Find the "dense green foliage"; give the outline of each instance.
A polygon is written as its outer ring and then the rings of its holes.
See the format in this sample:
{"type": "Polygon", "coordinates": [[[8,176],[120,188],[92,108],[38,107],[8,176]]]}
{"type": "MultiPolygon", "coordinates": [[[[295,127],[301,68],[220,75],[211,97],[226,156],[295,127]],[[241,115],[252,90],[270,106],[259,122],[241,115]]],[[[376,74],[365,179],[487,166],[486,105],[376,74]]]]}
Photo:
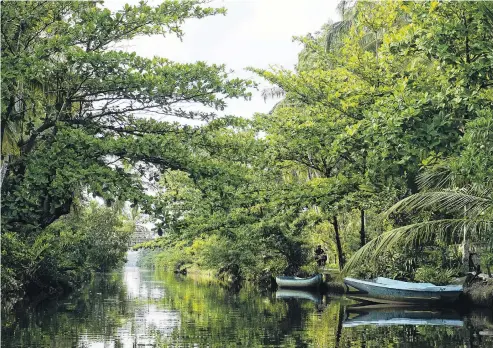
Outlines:
{"type": "MultiPolygon", "coordinates": [[[[198,130],[170,122],[158,122],[144,115],[157,115],[204,119],[216,116],[215,110],[223,110],[226,98],[249,97],[247,81],[228,78],[225,67],[201,62],[186,64],[173,62],[161,57],[145,58],[118,50],[118,43],[143,35],[183,35],[180,26],[187,18],[199,18],[224,13],[224,9],[201,7],[202,1],[166,1],[154,7],[142,2],[134,6],[126,5],[115,14],[104,7],[102,2],[73,1],[68,2],[12,1],[2,3],[1,19],[2,71],[2,129],[2,290],[18,288],[20,293],[29,288],[31,279],[38,279],[37,288],[45,285],[37,267],[21,268],[14,260],[20,259],[37,264],[47,244],[43,240],[55,238],[51,225],[89,194],[102,197],[109,206],[118,201],[128,201],[149,211],[153,208],[145,186],[160,172],[168,168],[193,170],[198,173],[209,170],[207,165],[202,166],[192,138],[198,130]],[[213,110],[203,112],[205,106],[213,110]]],[[[89,242],[99,244],[106,236],[100,235],[89,242]]],[[[7,290],[2,298],[11,297],[7,290]]]]}
{"type": "MultiPolygon", "coordinates": [[[[448,191],[463,190],[470,186],[491,187],[490,173],[493,69],[493,18],[490,4],[483,3],[433,2],[361,2],[345,13],[343,22],[324,26],[318,35],[297,38],[304,46],[295,72],[279,68],[268,70],[250,69],[278,86],[264,93],[264,97],[284,95],[283,99],[269,115],[257,115],[251,122],[220,130],[213,136],[219,151],[213,155],[234,174],[218,174],[213,183],[171,173],[168,179],[161,183],[165,192],[162,198],[170,215],[163,218],[166,237],[150,245],[173,250],[188,250],[186,263],[227,272],[236,276],[256,279],[269,274],[315,271],[311,249],[320,242],[330,253],[329,259],[342,269],[348,257],[369,240],[374,240],[364,250],[373,252],[379,259],[358,257],[366,263],[355,270],[361,276],[385,275],[396,278],[445,283],[468,263],[457,247],[463,240],[460,228],[448,226],[437,230],[438,221],[464,219],[460,195],[451,197],[456,206],[437,207],[440,196],[426,205],[397,209],[382,217],[381,213],[398,201],[421,190],[442,190],[443,186],[433,186],[432,182],[445,171],[456,179],[448,191]],[[426,237],[411,228],[426,224],[426,237]],[[372,246],[383,239],[376,251],[372,246]],[[420,171],[428,174],[420,178],[420,171]],[[446,269],[443,273],[433,269],[446,269]]],[[[478,251],[491,234],[491,222],[485,214],[491,213],[491,190],[480,192],[489,208],[468,211],[488,220],[481,225],[478,251]]],[[[180,262],[164,251],[157,267],[174,267],[180,262]]]]}
{"type": "Polygon", "coordinates": [[[492,69],[493,47],[491,40],[493,24],[493,12],[489,4],[479,3],[469,8],[446,3],[431,7],[425,21],[430,26],[432,35],[426,38],[426,48],[425,52],[438,60],[440,73],[435,74],[446,87],[450,100],[439,105],[438,112],[444,114],[460,132],[458,140],[451,144],[451,151],[442,151],[422,162],[425,171],[419,176],[417,182],[421,191],[402,200],[393,206],[388,213],[401,213],[410,214],[422,211],[434,212],[431,217],[393,229],[381,235],[356,253],[351,261],[351,268],[372,256],[380,255],[395,246],[412,246],[414,250],[420,245],[433,245],[446,244],[455,246],[460,243],[461,262],[452,267],[447,267],[443,261],[417,270],[416,277],[422,280],[424,275],[438,283],[446,283],[452,275],[472,270],[471,256],[476,265],[481,264],[483,270],[491,268],[490,258],[493,241],[493,187],[490,174],[492,134],[491,123],[493,119],[492,103],[493,97],[492,69]],[[457,22],[451,22],[450,18],[457,18],[457,22]],[[435,271],[448,269],[443,272],[435,271]]]}
{"type": "MultiPolygon", "coordinates": [[[[269,282],[271,275],[317,272],[312,250],[319,243],[329,252],[329,267],[347,268],[366,277],[377,275],[443,283],[465,269],[471,246],[480,254],[485,266],[490,266],[491,240],[493,57],[493,10],[489,3],[360,1],[345,10],[342,22],[324,25],[319,33],[296,39],[304,45],[296,70],[249,68],[275,86],[270,96],[284,96],[270,114],[258,114],[248,120],[228,116],[214,120],[215,112],[189,106],[203,106],[222,111],[228,98],[248,97],[252,82],[228,78],[224,65],[180,64],[158,57],[150,59],[114,50],[116,43],[142,35],[183,34],[179,28],[183,20],[224,13],[223,9],[202,8],[201,1],[167,1],[154,8],[143,3],[112,13],[99,4],[84,2],[8,2],[2,5],[2,235],[3,286],[29,288],[33,279],[43,287],[42,269],[17,266],[30,261],[35,266],[47,249],[45,241],[58,234],[57,221],[88,195],[101,196],[109,206],[126,201],[150,214],[161,238],[142,246],[155,249],[147,264],[179,270],[194,267],[210,270],[229,278],[269,282]],[[206,120],[203,126],[193,127],[152,119],[153,114],[206,120]],[[353,268],[363,259],[366,265],[353,268]],[[448,269],[442,274],[432,269],[448,269]]],[[[110,248],[110,240],[102,233],[89,242],[99,248],[110,248]]],[[[116,263],[92,255],[91,262],[112,267],[116,263]]],[[[73,248],[79,241],[66,242],[73,248]]]]}
{"type": "Polygon", "coordinates": [[[39,294],[41,290],[50,293],[71,290],[80,286],[81,282],[87,280],[93,271],[109,271],[121,264],[125,257],[130,239],[135,227],[132,221],[110,208],[98,207],[95,203],[77,213],[74,212],[59,219],[34,237],[20,238],[18,234],[6,231],[2,235],[2,281],[2,286],[4,299],[13,301],[18,296],[22,296],[24,288],[31,294],[39,294]]]}

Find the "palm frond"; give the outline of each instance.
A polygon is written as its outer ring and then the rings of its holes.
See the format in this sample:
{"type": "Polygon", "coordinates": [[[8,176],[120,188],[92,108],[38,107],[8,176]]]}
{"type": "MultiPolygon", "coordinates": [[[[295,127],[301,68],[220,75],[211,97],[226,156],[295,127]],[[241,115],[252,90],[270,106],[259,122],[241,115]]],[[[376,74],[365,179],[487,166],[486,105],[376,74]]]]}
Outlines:
{"type": "Polygon", "coordinates": [[[329,27],[326,34],[325,47],[325,51],[328,52],[338,45],[342,43],[342,39],[346,33],[348,33],[350,28],[353,24],[353,18],[348,18],[348,19],[333,23],[329,27]]]}
{"type": "Polygon", "coordinates": [[[360,40],[360,46],[366,51],[375,51],[383,42],[382,38],[380,38],[373,32],[367,32],[360,40]]]}
{"type": "Polygon", "coordinates": [[[356,6],[357,0],[342,0],[338,3],[337,8],[342,18],[340,21],[329,24],[326,28],[325,41],[325,51],[328,52],[332,50],[339,45],[342,44],[342,40],[349,31],[353,24],[356,17],[356,6]]]}
{"type": "Polygon", "coordinates": [[[458,191],[448,190],[425,192],[418,193],[410,196],[394,204],[386,213],[387,215],[393,212],[409,212],[415,210],[422,210],[432,208],[450,213],[458,213],[472,218],[493,211],[493,202],[491,190],[477,186],[470,186],[469,188],[465,188],[458,191]]]}
{"type": "Polygon", "coordinates": [[[269,115],[272,115],[276,109],[286,107],[290,105],[290,104],[286,99],[282,99],[276,103],[269,112],[269,115]]]}
{"type": "Polygon", "coordinates": [[[3,137],[1,140],[1,150],[2,156],[13,155],[18,154],[20,150],[17,145],[20,139],[20,136],[18,128],[14,122],[6,121],[2,121],[6,123],[3,137]]]}
{"type": "Polygon", "coordinates": [[[485,147],[493,141],[493,121],[490,116],[485,117],[483,116],[467,123],[465,129],[464,139],[466,143],[482,143],[485,147]]]}
{"type": "Polygon", "coordinates": [[[371,241],[357,251],[348,261],[343,271],[346,273],[365,262],[373,261],[380,255],[398,245],[407,246],[424,244],[431,241],[437,236],[443,237],[447,236],[458,240],[463,230],[472,231],[479,235],[486,232],[491,233],[493,229],[493,221],[488,220],[465,219],[444,219],[417,223],[397,228],[384,233],[371,241]]]}
{"type": "Polygon", "coordinates": [[[486,21],[492,28],[493,30],[493,4],[489,2],[485,1],[486,2],[481,2],[481,8],[483,11],[486,21]]]}
{"type": "Polygon", "coordinates": [[[262,90],[261,93],[262,98],[263,96],[264,102],[269,99],[280,98],[285,96],[286,92],[280,87],[279,87],[275,86],[277,87],[267,88],[262,90]]]}
{"type": "Polygon", "coordinates": [[[348,17],[353,11],[354,13],[355,6],[357,2],[357,0],[341,0],[336,7],[340,14],[343,19],[348,17]]]}
{"type": "MultiPolygon", "coordinates": [[[[420,190],[440,189],[448,187],[452,187],[457,181],[457,177],[454,173],[449,167],[436,167],[426,171],[419,175],[417,179],[417,183],[420,190]]],[[[458,186],[463,186],[462,184],[458,186]]]]}

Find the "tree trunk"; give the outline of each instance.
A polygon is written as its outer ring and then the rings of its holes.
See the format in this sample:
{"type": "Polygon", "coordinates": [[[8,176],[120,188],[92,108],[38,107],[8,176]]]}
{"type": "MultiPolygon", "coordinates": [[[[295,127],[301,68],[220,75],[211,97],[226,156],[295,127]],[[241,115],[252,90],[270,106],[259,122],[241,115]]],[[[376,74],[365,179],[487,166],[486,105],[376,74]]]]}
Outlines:
{"type": "MultiPolygon", "coordinates": [[[[462,257],[462,268],[464,273],[470,272],[469,271],[469,265],[470,251],[470,247],[468,238],[467,233],[467,228],[465,224],[464,223],[463,230],[463,240],[460,249],[461,249],[462,257]]],[[[464,207],[464,218],[466,215],[467,208],[465,207],[464,207]]]]}
{"type": "Polygon", "coordinates": [[[466,232],[464,232],[464,238],[460,248],[461,249],[462,257],[462,264],[463,272],[465,273],[469,272],[469,259],[470,255],[469,244],[468,240],[466,238],[466,232]]]}
{"type": "Polygon", "coordinates": [[[0,188],[1,188],[5,177],[7,173],[8,167],[8,162],[9,156],[7,155],[4,161],[0,165],[0,188]]]}
{"type": "Polygon", "coordinates": [[[366,240],[365,221],[365,213],[364,209],[361,209],[360,212],[360,246],[362,247],[366,244],[366,240]]]}
{"type": "Polygon", "coordinates": [[[338,256],[339,269],[342,270],[344,266],[345,262],[343,253],[342,246],[340,238],[340,234],[338,221],[336,216],[334,216],[333,221],[333,225],[334,227],[336,244],[338,256]]]}

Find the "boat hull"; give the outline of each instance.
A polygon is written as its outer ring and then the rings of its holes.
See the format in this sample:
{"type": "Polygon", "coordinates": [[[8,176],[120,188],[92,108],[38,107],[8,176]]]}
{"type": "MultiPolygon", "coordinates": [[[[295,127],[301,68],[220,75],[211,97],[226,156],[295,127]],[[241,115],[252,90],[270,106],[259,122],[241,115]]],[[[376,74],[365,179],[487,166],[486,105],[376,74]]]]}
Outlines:
{"type": "Polygon", "coordinates": [[[279,287],[286,288],[298,289],[311,288],[315,288],[319,287],[322,281],[322,275],[318,274],[310,278],[306,278],[290,277],[286,276],[276,277],[276,282],[279,287]]]}
{"type": "Polygon", "coordinates": [[[359,291],[355,293],[348,292],[348,296],[357,299],[371,302],[386,303],[394,303],[417,304],[430,303],[428,304],[438,303],[442,304],[447,303],[451,303],[457,300],[462,291],[462,287],[449,287],[431,286],[414,289],[413,288],[405,289],[392,287],[392,285],[376,283],[349,278],[344,279],[346,285],[354,288],[359,291]]]}

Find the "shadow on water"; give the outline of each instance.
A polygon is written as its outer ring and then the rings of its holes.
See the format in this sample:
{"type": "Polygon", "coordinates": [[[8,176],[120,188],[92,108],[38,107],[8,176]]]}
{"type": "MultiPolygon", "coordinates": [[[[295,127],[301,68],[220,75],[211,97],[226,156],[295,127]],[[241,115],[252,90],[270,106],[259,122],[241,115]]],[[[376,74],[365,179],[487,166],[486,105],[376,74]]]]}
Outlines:
{"type": "Polygon", "coordinates": [[[493,331],[492,312],[487,310],[458,313],[448,309],[437,310],[359,305],[345,298],[311,292],[285,290],[262,294],[250,287],[226,289],[211,281],[193,277],[148,271],[127,265],[122,272],[98,275],[79,292],[63,299],[42,303],[34,308],[21,303],[12,311],[2,314],[2,347],[83,347],[100,348],[191,346],[198,347],[362,347],[405,346],[430,347],[442,346],[487,347],[493,346],[493,331]]]}

